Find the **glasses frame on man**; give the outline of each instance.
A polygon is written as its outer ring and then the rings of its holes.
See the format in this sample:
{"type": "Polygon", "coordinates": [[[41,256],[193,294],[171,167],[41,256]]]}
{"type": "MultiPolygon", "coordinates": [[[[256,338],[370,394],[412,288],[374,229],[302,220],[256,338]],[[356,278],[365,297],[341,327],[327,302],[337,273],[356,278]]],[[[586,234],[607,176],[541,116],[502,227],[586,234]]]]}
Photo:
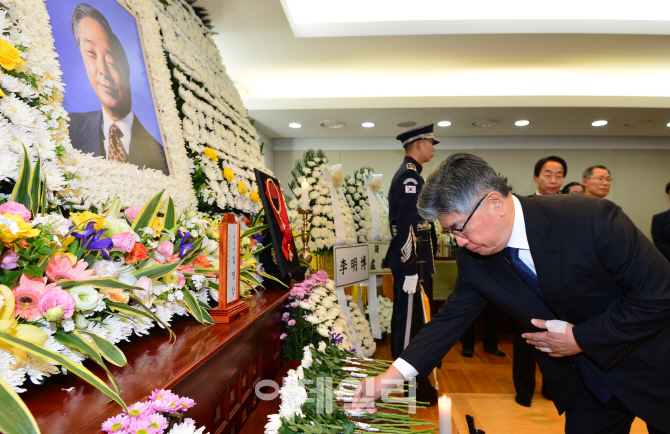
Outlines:
{"type": "Polygon", "coordinates": [[[460,228],[456,229],[443,228],[441,233],[447,235],[453,236],[461,238],[468,239],[468,235],[463,232],[467,224],[473,216],[481,204],[488,195],[488,193],[479,200],[473,210],[466,219],[462,226],[460,228]]]}

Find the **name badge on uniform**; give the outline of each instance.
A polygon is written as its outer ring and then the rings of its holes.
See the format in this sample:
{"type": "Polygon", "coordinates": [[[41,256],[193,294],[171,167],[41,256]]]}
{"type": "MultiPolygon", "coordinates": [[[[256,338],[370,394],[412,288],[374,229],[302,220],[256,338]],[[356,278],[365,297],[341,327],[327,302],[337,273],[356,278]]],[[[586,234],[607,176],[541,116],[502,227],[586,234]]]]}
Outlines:
{"type": "Polygon", "coordinates": [[[416,193],[416,186],[412,185],[406,185],[405,190],[406,188],[406,193],[416,193]]]}

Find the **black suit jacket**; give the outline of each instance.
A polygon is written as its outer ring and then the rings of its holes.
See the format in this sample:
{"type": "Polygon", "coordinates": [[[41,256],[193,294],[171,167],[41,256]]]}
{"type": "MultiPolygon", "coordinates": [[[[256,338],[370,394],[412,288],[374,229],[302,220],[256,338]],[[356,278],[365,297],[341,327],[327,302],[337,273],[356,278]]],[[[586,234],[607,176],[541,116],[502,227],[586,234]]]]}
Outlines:
{"type": "Polygon", "coordinates": [[[661,252],[665,256],[668,261],[670,261],[670,210],[652,216],[652,222],[651,233],[652,239],[655,245],[661,252]]]}
{"type": "MultiPolygon", "coordinates": [[[[548,197],[519,197],[523,211],[529,245],[546,303],[525,284],[501,255],[481,256],[461,248],[458,252],[458,276],[454,291],[444,306],[410,343],[400,356],[426,377],[490,300],[531,331],[539,331],[530,324],[531,319],[560,319],[574,324],[573,333],[587,363],[614,395],[641,418],[662,431],[670,431],[670,418],[666,417],[670,393],[670,264],[617,206],[610,201],[581,195],[559,195],[548,197]]],[[[573,392],[576,378],[575,356],[554,358],[536,350],[536,358],[559,413],[565,411],[573,392]]]]}
{"type": "MultiPolygon", "coordinates": [[[[71,141],[74,148],[86,153],[91,153],[95,156],[106,157],[104,146],[103,121],[102,110],[83,113],[71,113],[69,131],[71,141]]],[[[135,165],[160,170],[168,176],[169,171],[163,146],[146,130],[135,114],[132,127],[131,140],[129,151],[128,162],[135,165]]]]}

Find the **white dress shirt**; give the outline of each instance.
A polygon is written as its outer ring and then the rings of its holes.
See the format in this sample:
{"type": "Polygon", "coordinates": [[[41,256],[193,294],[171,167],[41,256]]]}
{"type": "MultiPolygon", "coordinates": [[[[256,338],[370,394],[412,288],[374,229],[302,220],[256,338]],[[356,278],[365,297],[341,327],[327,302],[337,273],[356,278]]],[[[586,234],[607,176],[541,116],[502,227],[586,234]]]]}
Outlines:
{"type": "MultiPolygon", "coordinates": [[[[512,195],[514,206],[515,214],[512,233],[507,245],[507,247],[519,248],[519,257],[524,264],[528,266],[535,274],[537,274],[532,256],[531,256],[528,239],[527,239],[525,222],[522,207],[517,197],[512,195]]],[[[393,366],[404,376],[406,381],[418,375],[418,371],[412,366],[401,358],[394,360],[393,366]]]]}
{"type": "Polygon", "coordinates": [[[124,118],[118,121],[113,121],[103,107],[102,111],[103,119],[103,130],[104,138],[103,142],[104,144],[105,154],[108,155],[110,129],[112,124],[116,123],[122,133],[120,140],[128,157],[129,151],[131,141],[132,129],[134,118],[134,114],[132,111],[124,118]]]}

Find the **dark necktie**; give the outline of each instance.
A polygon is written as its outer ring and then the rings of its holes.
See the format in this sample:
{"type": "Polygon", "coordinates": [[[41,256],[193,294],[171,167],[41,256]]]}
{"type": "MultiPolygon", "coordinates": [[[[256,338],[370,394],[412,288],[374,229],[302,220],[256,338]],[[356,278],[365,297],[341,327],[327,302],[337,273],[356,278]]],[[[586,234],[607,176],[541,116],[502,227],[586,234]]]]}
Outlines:
{"type": "MultiPolygon", "coordinates": [[[[543,294],[540,285],[539,281],[536,275],[519,257],[519,248],[506,247],[501,253],[507,260],[511,264],[513,268],[525,283],[529,286],[544,300],[543,294]]],[[[608,403],[612,396],[612,394],[600,380],[586,363],[581,355],[575,358],[576,363],[585,385],[596,397],[600,401],[604,404],[608,403]]]]}
{"type": "Polygon", "coordinates": [[[108,160],[116,161],[123,163],[127,162],[127,156],[125,150],[121,141],[121,137],[123,134],[120,129],[116,123],[112,123],[110,130],[108,148],[108,160]]]}

